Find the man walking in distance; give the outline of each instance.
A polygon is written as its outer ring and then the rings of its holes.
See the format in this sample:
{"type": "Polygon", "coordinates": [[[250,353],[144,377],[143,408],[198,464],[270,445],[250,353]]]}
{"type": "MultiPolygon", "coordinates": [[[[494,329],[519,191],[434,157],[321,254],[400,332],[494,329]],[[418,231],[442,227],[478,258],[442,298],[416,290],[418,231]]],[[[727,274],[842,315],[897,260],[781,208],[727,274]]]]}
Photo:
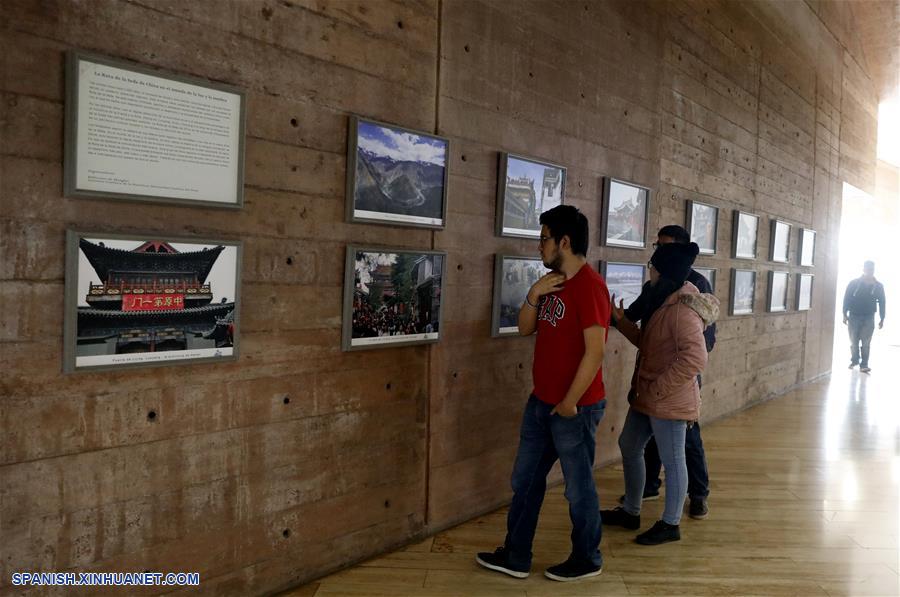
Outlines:
{"type": "MultiPolygon", "coordinates": [[[[686,431],[685,452],[688,474],[689,517],[697,519],[705,519],[708,515],[709,476],[707,463],[698,421],[689,423],[686,431]]],[[[646,478],[643,499],[648,500],[658,499],[661,485],[660,476],[662,466],[655,438],[651,438],[644,451],[646,478]]],[[[656,245],[673,243],[686,244],[690,243],[690,236],[686,229],[678,225],[667,225],[659,230],[656,245]]],[[[631,322],[645,324],[644,317],[649,285],[649,281],[644,287],[641,294],[625,311],[626,318],[631,322]]],[[[691,268],[687,281],[692,283],[702,293],[712,293],[711,286],[704,276],[691,268]]],[[[711,352],[716,342],[716,324],[712,323],[704,331],[707,353],[711,352]]],[[[698,375],[698,382],[702,386],[702,381],[698,375]]],[[[622,503],[624,496],[619,499],[622,503]]]]}
{"type": "Polygon", "coordinates": [[[864,373],[870,373],[869,362],[870,344],[874,329],[874,316],[877,308],[880,314],[878,328],[882,329],[885,317],[885,294],[883,285],[874,278],[874,261],[865,261],[863,276],[853,280],[848,284],[843,301],[843,323],[848,326],[851,344],[851,362],[849,368],[853,369],[856,365],[860,365],[860,371],[864,373]]]}
{"type": "Polygon", "coordinates": [[[599,548],[601,533],[598,498],[593,475],[596,429],[605,412],[605,393],[601,369],[610,318],[610,302],[605,280],[586,263],[589,234],[588,219],[573,206],[560,205],[542,214],[539,249],[544,266],[552,270],[531,287],[520,310],[518,324],[520,335],[537,334],[532,370],[534,387],[526,406],[521,426],[520,441],[511,479],[514,496],[509,510],[504,545],[495,551],[478,553],[476,559],[481,566],[523,579],[530,574],[533,539],[546,489],[546,478],[556,459],[560,460],[572,525],[570,554],[566,561],[546,569],[545,576],[556,581],[572,581],[601,574],[602,558],[599,548]]]}

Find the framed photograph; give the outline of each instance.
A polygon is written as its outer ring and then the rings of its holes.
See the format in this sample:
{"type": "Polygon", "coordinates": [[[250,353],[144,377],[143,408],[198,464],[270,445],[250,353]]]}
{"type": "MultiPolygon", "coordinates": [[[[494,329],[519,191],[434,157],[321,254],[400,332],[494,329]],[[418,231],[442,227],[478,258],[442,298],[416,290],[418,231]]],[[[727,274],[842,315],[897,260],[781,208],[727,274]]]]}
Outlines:
{"type": "Polygon", "coordinates": [[[539,239],[541,227],[539,220],[540,214],[563,203],[565,194],[566,169],[560,166],[502,152],[500,156],[498,179],[498,208],[497,235],[504,236],[539,239]]]}
{"type": "Polygon", "coordinates": [[[543,264],[540,258],[497,254],[495,258],[493,306],[492,310],[492,337],[518,335],[518,314],[529,290],[534,283],[549,271],[543,264]]]}
{"type": "Polygon", "coordinates": [[[67,53],[65,121],[64,192],[66,197],[87,197],[147,201],[206,207],[241,208],[243,201],[246,98],[244,90],[192,77],[178,75],[124,61],[79,51],[67,53]]]}
{"type": "Polygon", "coordinates": [[[600,272],[606,282],[611,298],[617,306],[620,299],[624,301],[624,307],[628,308],[640,294],[646,278],[646,268],[645,264],[600,261],[600,272]]]}
{"type": "Polygon", "coordinates": [[[440,339],[442,279],[446,254],[432,251],[397,250],[348,246],[346,257],[342,342],[342,349],[346,351],[392,346],[401,346],[436,342],[440,339]]]}
{"type": "Polygon", "coordinates": [[[782,312],[787,310],[788,306],[788,287],[789,273],[781,271],[769,271],[769,280],[767,302],[767,312],[782,312]]]}
{"type": "Polygon", "coordinates": [[[757,259],[757,244],[759,221],[759,216],[734,209],[733,216],[733,244],[732,246],[734,259],[757,259]]]}
{"type": "Polygon", "coordinates": [[[798,311],[806,311],[811,309],[812,292],[814,277],[812,274],[802,274],[802,273],[797,276],[796,302],[798,311]]]}
{"type": "Polygon", "coordinates": [[[816,235],[816,231],[811,229],[801,228],[800,231],[800,240],[799,265],[804,266],[814,266],[814,258],[816,235]]]}
{"type": "Polygon", "coordinates": [[[239,331],[241,245],[239,241],[204,240],[148,235],[118,235],[68,230],[67,236],[64,337],[64,371],[109,370],[132,367],[236,360],[238,355],[239,331]]]}
{"type": "Polygon", "coordinates": [[[349,128],[346,195],[346,212],[348,222],[359,222],[411,226],[440,229],[445,226],[447,202],[449,139],[353,116],[349,128]]]}
{"type": "Polygon", "coordinates": [[[642,249],[646,248],[646,237],[648,222],[650,195],[650,189],[627,181],[606,177],[603,182],[603,208],[601,234],[601,244],[608,246],[642,249]]]}
{"type": "Polygon", "coordinates": [[[712,292],[715,293],[716,287],[716,274],[717,270],[713,268],[693,267],[693,269],[704,277],[709,283],[711,287],[712,292]]]}
{"type": "Polygon", "coordinates": [[[770,247],[770,260],[774,262],[783,263],[788,263],[791,229],[791,225],[785,222],[778,220],[772,220],[771,224],[770,247]]]}
{"type": "Polygon", "coordinates": [[[686,228],[689,232],[692,241],[699,246],[700,254],[712,255],[716,253],[717,243],[718,208],[704,203],[688,200],[686,207],[686,228]]]}
{"type": "Polygon", "coordinates": [[[738,315],[753,314],[755,295],[756,271],[732,268],[731,277],[731,283],[730,300],[729,302],[731,315],[738,315]]]}

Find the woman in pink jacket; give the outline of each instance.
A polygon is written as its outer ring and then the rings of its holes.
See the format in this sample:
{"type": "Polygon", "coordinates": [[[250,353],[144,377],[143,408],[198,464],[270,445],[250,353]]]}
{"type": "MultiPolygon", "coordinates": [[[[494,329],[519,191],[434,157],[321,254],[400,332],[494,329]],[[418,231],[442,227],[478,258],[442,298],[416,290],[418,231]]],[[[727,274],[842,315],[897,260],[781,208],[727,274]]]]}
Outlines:
{"type": "Polygon", "coordinates": [[[651,436],[655,436],[665,473],[665,507],[662,519],[635,539],[641,544],[654,545],[680,539],[679,525],[688,485],[685,451],[686,424],[699,419],[700,395],[697,377],[706,365],[707,354],[703,331],[718,315],[718,300],[712,294],[702,294],[686,280],[699,250],[695,243],[685,244],[670,243],[658,246],[648,265],[650,276],[650,308],[640,329],[626,319],[621,304],[613,309],[617,327],[639,350],[629,397],[630,407],[618,442],[622,454],[625,483],[625,498],[622,507],[600,512],[603,524],[635,529],[640,528],[640,511],[645,478],[644,449],[651,436]]]}

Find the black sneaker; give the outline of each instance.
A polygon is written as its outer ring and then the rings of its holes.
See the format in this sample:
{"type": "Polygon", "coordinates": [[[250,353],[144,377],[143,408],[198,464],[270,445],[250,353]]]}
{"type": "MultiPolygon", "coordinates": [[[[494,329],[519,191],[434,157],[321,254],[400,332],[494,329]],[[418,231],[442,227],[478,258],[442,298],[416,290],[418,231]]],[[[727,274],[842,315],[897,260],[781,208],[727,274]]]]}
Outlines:
{"type": "Polygon", "coordinates": [[[655,545],[680,540],[680,530],[678,525],[670,525],[659,519],[648,531],[640,534],[636,537],[636,542],[643,545],[655,545]]]}
{"type": "Polygon", "coordinates": [[[849,369],[854,369],[857,365],[853,363],[851,363],[848,368],[849,369]]]}
{"type": "Polygon", "coordinates": [[[703,519],[707,518],[709,511],[706,498],[699,497],[697,498],[690,498],[689,513],[689,517],[696,519],[703,519]]]}
{"type": "Polygon", "coordinates": [[[871,368],[867,367],[869,366],[865,366],[860,368],[860,372],[865,373],[869,373],[871,372],[871,368]]]}
{"type": "Polygon", "coordinates": [[[476,562],[483,567],[492,570],[504,573],[516,578],[528,578],[531,569],[512,566],[508,561],[508,555],[504,547],[498,547],[493,553],[489,552],[479,552],[476,556],[476,562]]]}
{"type": "Polygon", "coordinates": [[[632,515],[620,507],[609,510],[601,510],[600,512],[602,525],[621,526],[627,529],[635,530],[640,528],[640,515],[632,515]]]}
{"type": "MultiPolygon", "coordinates": [[[[660,495],[659,491],[651,493],[644,493],[642,496],[642,502],[647,501],[651,501],[659,499],[660,495]]],[[[625,498],[624,494],[618,498],[618,504],[624,504],[625,498]]]]}
{"type": "Polygon", "coordinates": [[[562,563],[551,567],[544,571],[545,576],[550,579],[563,582],[569,582],[600,575],[603,567],[595,565],[591,561],[577,560],[570,558],[562,563]]]}

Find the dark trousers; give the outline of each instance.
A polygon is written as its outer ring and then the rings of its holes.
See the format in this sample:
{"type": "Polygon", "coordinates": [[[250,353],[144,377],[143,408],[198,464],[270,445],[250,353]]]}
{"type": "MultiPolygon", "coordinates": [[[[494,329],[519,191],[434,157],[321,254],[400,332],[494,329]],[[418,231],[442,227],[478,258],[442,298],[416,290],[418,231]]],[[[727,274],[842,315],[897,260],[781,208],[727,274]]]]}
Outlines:
{"type": "MultiPolygon", "coordinates": [[[[690,498],[706,498],[709,494],[709,484],[708,469],[700,429],[699,422],[687,426],[685,442],[685,453],[688,475],[688,494],[690,498]]],[[[661,484],[660,473],[662,466],[655,438],[651,438],[645,448],[644,456],[646,469],[646,480],[644,490],[645,495],[658,493],[661,484]]]]}
{"type": "Polygon", "coordinates": [[[565,484],[565,496],[569,504],[569,513],[573,528],[571,534],[572,558],[602,565],[602,557],[599,548],[601,529],[598,498],[593,475],[596,429],[605,412],[606,400],[593,405],[579,407],[577,416],[569,418],[549,414],[554,407],[531,395],[527,403],[520,431],[520,442],[512,475],[513,498],[508,515],[505,545],[509,555],[510,563],[518,567],[529,568],[531,564],[533,541],[540,511],[546,490],[546,477],[556,460],[560,461],[565,484]]]}
{"type": "Polygon", "coordinates": [[[851,344],[851,365],[855,365],[859,364],[862,368],[868,367],[871,340],[874,332],[875,327],[874,314],[868,315],[858,315],[851,313],[848,320],[848,328],[851,344]]]}

